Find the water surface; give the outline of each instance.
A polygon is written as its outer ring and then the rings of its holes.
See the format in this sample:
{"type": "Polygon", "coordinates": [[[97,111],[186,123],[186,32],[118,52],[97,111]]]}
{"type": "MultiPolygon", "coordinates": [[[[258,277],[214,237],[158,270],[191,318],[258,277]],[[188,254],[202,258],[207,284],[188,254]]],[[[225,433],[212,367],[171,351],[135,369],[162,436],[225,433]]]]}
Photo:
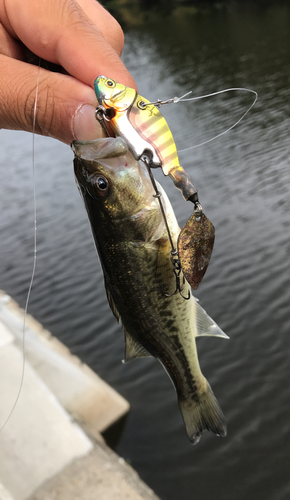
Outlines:
{"type": "MultiPolygon", "coordinates": [[[[216,227],[216,241],[211,264],[196,294],[202,305],[231,339],[198,338],[198,349],[202,370],[210,382],[224,412],[228,425],[228,436],[224,440],[206,432],[197,446],[192,447],[186,437],[172,384],[157,361],[145,358],[123,366],[123,342],[122,333],[108,307],[102,283],[102,274],[95,251],[86,215],[73,178],[72,153],[68,147],[48,138],[36,138],[35,162],[38,223],[37,235],[38,241],[37,270],[30,305],[31,313],[131,402],[132,408],[117,452],[126,458],[163,500],[203,500],[288,499],[290,494],[289,464],[290,460],[290,313],[289,238],[290,182],[289,161],[290,7],[278,5],[262,9],[234,6],[226,10],[215,9],[197,13],[190,9],[144,23],[127,31],[124,60],[138,83],[141,95],[153,100],[181,95],[190,90],[197,96],[235,86],[252,88],[259,93],[258,103],[238,127],[215,141],[180,154],[180,161],[198,188],[203,209],[216,227]]],[[[1,130],[0,134],[1,152],[0,239],[0,286],[24,306],[33,263],[33,218],[31,160],[32,140],[28,134],[1,130]]],[[[253,97],[242,93],[234,93],[189,104],[182,103],[163,108],[180,150],[200,143],[220,133],[236,121],[250,104],[253,97]]],[[[157,173],[171,200],[180,224],[185,222],[192,211],[169,180],[157,173]]]]}

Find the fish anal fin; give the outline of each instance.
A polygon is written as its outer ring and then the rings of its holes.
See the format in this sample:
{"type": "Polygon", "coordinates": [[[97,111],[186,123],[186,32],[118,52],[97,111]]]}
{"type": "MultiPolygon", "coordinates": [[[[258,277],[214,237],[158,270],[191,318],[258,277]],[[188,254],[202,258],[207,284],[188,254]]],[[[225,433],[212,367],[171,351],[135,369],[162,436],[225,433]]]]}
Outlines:
{"type": "Polygon", "coordinates": [[[211,336],[224,338],[229,340],[229,338],[220,328],[215,322],[199,304],[195,299],[193,304],[195,311],[195,326],[194,331],[195,337],[204,336],[211,336]]]}
{"type": "Polygon", "coordinates": [[[192,444],[196,444],[200,439],[202,434],[205,430],[211,431],[217,435],[223,437],[225,437],[227,433],[226,425],[223,413],[217,401],[209,384],[207,382],[206,390],[197,397],[193,399],[187,399],[185,400],[179,399],[179,405],[189,439],[192,444]]]}
{"type": "Polygon", "coordinates": [[[139,358],[150,357],[151,355],[142,345],[131,336],[129,332],[125,329],[125,356],[124,363],[128,362],[134,359],[139,358]]]}

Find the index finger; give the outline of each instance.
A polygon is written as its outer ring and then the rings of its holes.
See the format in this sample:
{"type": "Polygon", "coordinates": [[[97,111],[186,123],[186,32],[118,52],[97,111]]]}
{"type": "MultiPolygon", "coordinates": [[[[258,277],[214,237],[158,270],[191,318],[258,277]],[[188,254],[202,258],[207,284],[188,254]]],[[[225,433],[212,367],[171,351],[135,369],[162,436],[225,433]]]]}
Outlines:
{"type": "Polygon", "coordinates": [[[77,2],[87,15],[90,20],[101,29],[102,33],[104,37],[108,43],[116,51],[119,56],[121,56],[123,50],[124,44],[124,35],[123,31],[121,27],[117,21],[100,3],[95,0],[76,0],[77,2]]]}
{"type": "MultiPolygon", "coordinates": [[[[8,32],[17,37],[34,53],[40,57],[62,66],[69,74],[92,87],[95,79],[98,75],[103,74],[136,89],[135,81],[119,57],[117,53],[105,38],[101,28],[111,30],[110,24],[107,18],[105,23],[100,21],[98,25],[92,20],[88,16],[76,0],[29,0],[9,0],[1,13],[1,20],[8,32]]],[[[104,15],[102,6],[96,1],[96,8],[102,20],[104,15]]],[[[112,20],[112,29],[116,29],[116,24],[112,20]]],[[[83,4],[85,0],[80,0],[83,4]]]]}

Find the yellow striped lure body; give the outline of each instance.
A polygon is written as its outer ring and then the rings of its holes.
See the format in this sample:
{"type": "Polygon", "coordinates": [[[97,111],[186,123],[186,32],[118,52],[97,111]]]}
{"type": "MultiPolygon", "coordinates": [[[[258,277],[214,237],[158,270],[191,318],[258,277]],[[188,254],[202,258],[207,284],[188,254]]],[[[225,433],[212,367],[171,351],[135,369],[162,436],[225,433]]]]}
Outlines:
{"type": "MultiPolygon", "coordinates": [[[[179,163],[176,145],[169,127],[165,119],[158,108],[162,102],[157,102],[157,106],[139,95],[135,90],[104,76],[98,76],[94,83],[95,91],[99,104],[96,110],[96,117],[100,122],[107,135],[114,135],[124,138],[136,160],[143,160],[147,165],[154,187],[156,186],[150,168],[162,167],[163,174],[170,177],[185,199],[194,203],[194,213],[181,231],[178,242],[178,252],[172,245],[172,260],[176,277],[176,291],[182,292],[182,286],[179,280],[181,270],[192,287],[196,289],[200,282],[207,268],[212,251],[214,240],[214,227],[202,212],[198,199],[198,192],[191,182],[190,177],[179,163]]],[[[160,207],[162,211],[162,204],[159,197],[160,207]]],[[[156,194],[159,195],[156,187],[156,194]]]]}
{"type": "Polygon", "coordinates": [[[192,184],[188,175],[179,164],[176,146],[170,129],[165,119],[156,106],[146,99],[137,94],[135,90],[106,77],[100,76],[94,82],[96,95],[101,106],[107,110],[114,110],[115,115],[109,118],[109,123],[115,135],[123,137],[128,144],[131,151],[137,161],[145,154],[149,155],[150,168],[161,167],[165,176],[169,175],[172,179],[174,183],[182,192],[185,199],[195,203],[198,201],[197,192],[192,184]]]}

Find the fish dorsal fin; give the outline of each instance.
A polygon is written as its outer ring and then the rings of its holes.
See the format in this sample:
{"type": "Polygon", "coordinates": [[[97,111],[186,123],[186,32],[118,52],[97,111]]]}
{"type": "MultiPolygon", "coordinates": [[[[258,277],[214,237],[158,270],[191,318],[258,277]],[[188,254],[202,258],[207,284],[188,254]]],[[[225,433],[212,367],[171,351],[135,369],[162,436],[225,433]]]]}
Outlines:
{"type": "Polygon", "coordinates": [[[104,278],[104,281],[107,298],[109,304],[112,311],[118,322],[120,322],[121,317],[110,291],[109,288],[106,278],[104,278]]]}
{"type": "Polygon", "coordinates": [[[124,361],[125,363],[137,358],[150,357],[151,355],[141,344],[132,337],[126,329],[125,330],[125,359],[124,361]]]}
{"type": "Polygon", "coordinates": [[[195,336],[214,336],[229,339],[229,338],[219,327],[214,321],[199,304],[195,299],[193,305],[195,312],[195,325],[194,332],[195,336]]]}

